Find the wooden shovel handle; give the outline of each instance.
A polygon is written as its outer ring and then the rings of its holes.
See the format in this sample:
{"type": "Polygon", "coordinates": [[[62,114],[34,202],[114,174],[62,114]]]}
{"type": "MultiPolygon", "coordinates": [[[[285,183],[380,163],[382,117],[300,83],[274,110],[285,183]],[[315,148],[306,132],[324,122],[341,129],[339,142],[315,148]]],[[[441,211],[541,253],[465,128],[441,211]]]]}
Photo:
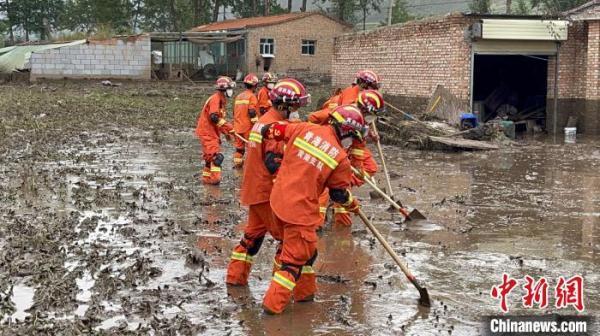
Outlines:
{"type": "Polygon", "coordinates": [[[380,233],[369,220],[366,216],[363,211],[359,209],[357,213],[358,215],[367,227],[382,245],[395,262],[401,269],[406,276],[411,282],[415,281],[415,278],[401,259],[395,252],[389,244],[380,233]]]}

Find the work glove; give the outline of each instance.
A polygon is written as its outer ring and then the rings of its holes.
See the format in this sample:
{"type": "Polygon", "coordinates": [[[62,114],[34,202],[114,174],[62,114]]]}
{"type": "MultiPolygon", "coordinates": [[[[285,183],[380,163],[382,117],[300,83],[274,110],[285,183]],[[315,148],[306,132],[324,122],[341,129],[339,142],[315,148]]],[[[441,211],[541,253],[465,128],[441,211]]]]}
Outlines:
{"type": "Polygon", "coordinates": [[[369,128],[367,135],[367,138],[373,141],[374,142],[378,142],[380,141],[380,137],[377,131],[376,132],[373,128],[369,128]]]}
{"type": "Polygon", "coordinates": [[[220,130],[223,134],[227,135],[232,136],[234,135],[232,133],[234,132],[233,127],[230,123],[226,122],[224,124],[220,126],[220,130]]]}
{"type": "Polygon", "coordinates": [[[342,205],[348,211],[354,213],[358,213],[360,209],[360,205],[359,201],[355,198],[351,196],[348,202],[342,205]]]}
{"type": "Polygon", "coordinates": [[[352,174],[351,181],[350,180],[351,186],[355,186],[359,187],[363,185],[364,183],[363,177],[361,176],[367,176],[367,174],[361,169],[356,168],[361,171],[360,175],[356,174],[357,173],[352,174]]]}

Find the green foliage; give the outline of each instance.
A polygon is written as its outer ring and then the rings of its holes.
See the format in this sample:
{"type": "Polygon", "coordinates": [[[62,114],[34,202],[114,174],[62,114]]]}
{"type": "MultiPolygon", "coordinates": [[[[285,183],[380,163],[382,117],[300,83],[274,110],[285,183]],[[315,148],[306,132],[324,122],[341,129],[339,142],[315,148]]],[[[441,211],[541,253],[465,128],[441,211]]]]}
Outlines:
{"type": "Polygon", "coordinates": [[[394,5],[392,12],[392,24],[401,23],[413,20],[414,18],[408,11],[406,7],[406,5],[407,5],[405,0],[395,0],[394,5]]]}
{"type": "Polygon", "coordinates": [[[469,7],[472,12],[480,14],[489,14],[491,11],[491,0],[473,0],[469,7]]]}
{"type": "MultiPolygon", "coordinates": [[[[237,16],[235,17],[244,18],[249,17],[258,16],[264,13],[265,5],[263,1],[256,0],[256,12],[254,12],[253,7],[253,1],[243,0],[233,0],[231,4],[233,13],[237,16]]],[[[280,6],[280,4],[276,1],[270,1],[269,6],[269,11],[270,15],[281,14],[287,12],[287,10],[280,6]]]]}
{"type": "Polygon", "coordinates": [[[549,15],[555,15],[568,10],[584,4],[590,0],[530,0],[532,8],[536,8],[549,15]]]}
{"type": "Polygon", "coordinates": [[[527,15],[531,13],[531,9],[527,3],[526,0],[517,0],[516,4],[516,8],[514,9],[514,13],[518,15],[527,15]]]}
{"type": "Polygon", "coordinates": [[[343,21],[354,23],[358,21],[357,12],[362,13],[359,19],[363,20],[364,16],[375,11],[380,11],[380,7],[383,0],[313,0],[313,3],[323,10],[324,10],[323,6],[327,4],[331,9],[332,15],[343,21]]]}
{"type": "Polygon", "coordinates": [[[133,6],[131,2],[127,0],[67,0],[66,5],[65,18],[63,27],[75,31],[83,31],[89,33],[93,33],[101,29],[105,30],[109,29],[119,34],[127,33],[131,31],[131,22],[133,6]]]}

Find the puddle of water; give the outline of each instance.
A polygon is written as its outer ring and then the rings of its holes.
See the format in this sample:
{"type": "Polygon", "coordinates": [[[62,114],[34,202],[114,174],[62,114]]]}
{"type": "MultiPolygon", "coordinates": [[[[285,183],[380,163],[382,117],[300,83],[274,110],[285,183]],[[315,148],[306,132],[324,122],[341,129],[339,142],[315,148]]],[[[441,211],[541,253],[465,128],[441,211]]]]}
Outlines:
{"type": "Polygon", "coordinates": [[[31,315],[25,311],[32,307],[35,290],[34,288],[24,285],[20,284],[13,287],[13,295],[10,300],[14,303],[16,311],[8,318],[12,319],[14,321],[23,321],[27,316],[31,315]]]}

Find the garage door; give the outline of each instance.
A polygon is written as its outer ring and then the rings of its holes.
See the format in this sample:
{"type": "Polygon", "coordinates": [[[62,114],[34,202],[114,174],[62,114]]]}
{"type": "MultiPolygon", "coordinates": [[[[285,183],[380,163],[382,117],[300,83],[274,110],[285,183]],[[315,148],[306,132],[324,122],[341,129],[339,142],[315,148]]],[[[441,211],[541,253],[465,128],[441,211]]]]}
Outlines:
{"type": "Polygon", "coordinates": [[[519,41],[497,40],[482,40],[477,42],[472,42],[473,52],[477,54],[514,55],[555,55],[557,51],[557,43],[553,41],[519,41]]]}

